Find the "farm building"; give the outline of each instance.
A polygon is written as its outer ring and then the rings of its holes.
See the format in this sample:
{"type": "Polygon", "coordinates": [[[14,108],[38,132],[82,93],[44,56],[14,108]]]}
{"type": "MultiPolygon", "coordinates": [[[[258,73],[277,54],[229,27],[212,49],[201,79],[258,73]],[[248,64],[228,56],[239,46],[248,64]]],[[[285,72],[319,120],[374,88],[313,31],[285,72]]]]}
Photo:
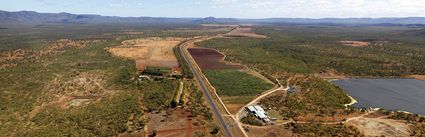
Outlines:
{"type": "Polygon", "coordinates": [[[290,86],[288,90],[286,90],[290,93],[295,93],[297,90],[296,86],[290,86]]]}
{"type": "Polygon", "coordinates": [[[263,108],[261,106],[257,105],[253,106],[250,106],[246,107],[246,109],[248,112],[253,114],[258,118],[264,121],[265,122],[269,122],[270,120],[268,116],[267,117],[267,112],[265,112],[263,108]]]}

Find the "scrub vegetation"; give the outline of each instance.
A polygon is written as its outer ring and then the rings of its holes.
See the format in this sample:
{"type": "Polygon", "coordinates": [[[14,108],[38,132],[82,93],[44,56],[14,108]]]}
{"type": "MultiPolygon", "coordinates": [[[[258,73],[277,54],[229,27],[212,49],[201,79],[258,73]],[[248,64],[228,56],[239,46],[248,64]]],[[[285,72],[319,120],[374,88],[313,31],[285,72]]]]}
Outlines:
{"type": "Polygon", "coordinates": [[[215,39],[203,42],[198,45],[205,47],[209,47],[216,48],[228,55],[227,60],[234,61],[239,61],[249,65],[254,68],[260,68],[266,73],[271,74],[277,71],[308,74],[326,72],[330,70],[334,70],[338,73],[351,76],[390,77],[418,74],[424,74],[425,70],[424,61],[425,46],[421,33],[408,35],[414,33],[416,29],[404,28],[360,27],[340,27],[292,26],[274,26],[269,28],[265,27],[257,28],[256,32],[271,37],[266,39],[239,38],[225,39],[215,39]],[[342,40],[360,40],[372,43],[371,46],[360,47],[344,46],[338,42],[342,40]]]}
{"type": "MultiPolygon", "coordinates": [[[[243,64],[260,73],[272,81],[276,79],[283,85],[295,86],[297,90],[293,93],[278,94],[264,98],[259,103],[265,107],[278,112],[284,119],[314,117],[320,120],[326,117],[336,117],[351,114],[356,111],[351,107],[347,108],[343,105],[350,102],[348,96],[338,87],[323,79],[333,75],[330,79],[345,77],[410,77],[414,75],[424,75],[425,69],[424,63],[425,47],[423,36],[423,29],[404,27],[343,26],[321,25],[277,25],[260,26],[253,30],[257,33],[268,37],[264,39],[257,39],[240,37],[232,38],[214,39],[198,43],[199,47],[213,48],[225,53],[227,61],[243,64]],[[342,41],[353,41],[367,43],[367,46],[351,46],[340,42],[342,41]]],[[[355,128],[346,126],[342,124],[326,125],[310,123],[292,125],[291,130],[296,134],[303,136],[350,136],[360,134],[355,128]]],[[[411,134],[420,135],[422,130],[420,124],[413,124],[412,129],[419,131],[411,134]]],[[[242,93],[233,92],[237,95],[242,93]]],[[[225,79],[215,78],[223,81],[225,79]]]]}
{"type": "MultiPolygon", "coordinates": [[[[108,48],[118,46],[123,40],[147,37],[190,37],[208,33],[202,32],[181,32],[177,31],[171,32],[167,30],[191,25],[171,24],[162,28],[156,25],[142,24],[134,25],[120,25],[106,24],[100,29],[99,25],[80,25],[71,24],[67,25],[38,26],[6,29],[0,31],[0,63],[0,135],[9,136],[117,136],[123,133],[143,129],[148,121],[145,117],[145,113],[155,110],[171,109],[173,97],[179,85],[178,80],[142,81],[137,79],[137,72],[134,61],[126,58],[116,56],[107,51],[108,48]],[[21,33],[28,30],[32,30],[27,33],[21,33]],[[51,45],[59,42],[59,45],[51,45]]],[[[192,101],[198,110],[202,103],[202,96],[196,95],[196,101],[192,101]]],[[[199,111],[211,120],[209,109],[199,111]]]]}

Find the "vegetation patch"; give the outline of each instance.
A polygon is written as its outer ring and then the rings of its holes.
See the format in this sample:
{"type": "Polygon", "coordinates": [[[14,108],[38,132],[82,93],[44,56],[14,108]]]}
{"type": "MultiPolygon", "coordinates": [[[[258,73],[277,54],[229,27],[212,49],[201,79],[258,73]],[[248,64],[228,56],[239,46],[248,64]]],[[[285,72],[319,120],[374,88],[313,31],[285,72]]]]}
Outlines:
{"type": "Polygon", "coordinates": [[[147,66],[143,72],[143,74],[149,75],[162,76],[165,74],[171,73],[171,69],[170,68],[162,67],[147,66]]]}
{"type": "Polygon", "coordinates": [[[236,70],[205,70],[204,73],[213,86],[216,88],[218,94],[222,96],[255,96],[273,87],[273,85],[263,80],[243,72],[236,70]]]}
{"type": "Polygon", "coordinates": [[[261,121],[251,113],[248,113],[247,116],[246,116],[242,118],[241,119],[240,121],[245,124],[257,126],[262,126],[265,124],[261,121]]]}
{"type": "Polygon", "coordinates": [[[326,137],[335,136],[355,136],[360,135],[360,133],[355,127],[349,126],[345,126],[344,124],[324,125],[319,123],[299,124],[290,123],[290,124],[286,126],[291,129],[292,129],[293,133],[297,134],[301,136],[328,136],[326,137]]]}
{"type": "Polygon", "coordinates": [[[238,38],[226,39],[215,39],[202,42],[198,44],[203,47],[214,48],[224,52],[227,55],[226,60],[233,62],[240,62],[268,75],[275,75],[279,72],[308,74],[326,72],[333,70],[338,74],[342,74],[350,76],[377,77],[402,77],[407,75],[422,74],[425,72],[425,66],[423,62],[425,50],[423,42],[418,36],[398,37],[397,32],[390,29],[368,28],[360,28],[356,30],[349,28],[329,27],[331,28],[321,28],[319,33],[316,28],[298,26],[296,27],[274,27],[280,30],[269,28],[258,28],[256,31],[271,37],[267,39],[238,38]],[[343,46],[336,42],[347,38],[354,39],[368,39],[368,41],[379,41],[379,38],[386,38],[386,42],[372,46],[361,47],[343,46]],[[372,32],[376,35],[370,36],[368,32],[372,32]]]}
{"type": "Polygon", "coordinates": [[[221,97],[229,111],[232,113],[236,113],[247,103],[254,99],[256,95],[258,95],[267,90],[271,89],[274,86],[268,82],[239,70],[205,70],[204,73],[207,77],[216,90],[218,95],[221,97]]]}
{"type": "Polygon", "coordinates": [[[350,101],[350,100],[344,91],[338,87],[333,85],[326,81],[317,78],[311,77],[303,77],[304,80],[300,83],[297,83],[299,86],[296,93],[284,93],[278,94],[274,96],[270,96],[260,100],[260,104],[264,105],[267,108],[271,108],[280,112],[281,115],[288,118],[307,115],[308,114],[313,114],[319,116],[334,116],[338,114],[346,114],[347,112],[344,105],[345,104],[350,101]]]}

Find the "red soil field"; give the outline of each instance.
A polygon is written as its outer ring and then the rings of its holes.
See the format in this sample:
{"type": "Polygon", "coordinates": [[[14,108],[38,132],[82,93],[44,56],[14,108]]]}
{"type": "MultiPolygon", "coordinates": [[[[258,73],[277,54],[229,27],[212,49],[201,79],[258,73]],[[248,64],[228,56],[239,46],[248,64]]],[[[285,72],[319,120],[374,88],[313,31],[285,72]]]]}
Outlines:
{"type": "Polygon", "coordinates": [[[239,69],[243,68],[239,65],[235,65],[227,63],[226,63],[223,61],[225,56],[216,50],[208,48],[189,48],[188,50],[189,52],[192,56],[201,69],[239,69]]]}

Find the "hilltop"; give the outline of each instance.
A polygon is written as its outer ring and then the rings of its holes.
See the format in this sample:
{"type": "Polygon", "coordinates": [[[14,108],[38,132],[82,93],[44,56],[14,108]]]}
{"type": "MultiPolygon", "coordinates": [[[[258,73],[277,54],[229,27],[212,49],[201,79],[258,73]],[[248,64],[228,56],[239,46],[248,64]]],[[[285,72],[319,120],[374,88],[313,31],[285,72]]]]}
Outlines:
{"type": "Polygon", "coordinates": [[[91,14],[75,14],[63,12],[59,13],[41,13],[33,11],[20,11],[12,12],[0,10],[0,24],[9,24],[13,23],[30,24],[59,23],[83,24],[90,23],[244,23],[277,24],[312,24],[335,25],[367,25],[390,26],[425,27],[425,17],[406,17],[400,18],[396,17],[376,18],[322,18],[318,19],[304,18],[275,18],[253,19],[229,18],[220,18],[210,17],[202,18],[198,17],[190,18],[181,18],[159,17],[148,17],[144,16],[140,17],[128,17],[110,16],[106,16],[91,14]]]}

